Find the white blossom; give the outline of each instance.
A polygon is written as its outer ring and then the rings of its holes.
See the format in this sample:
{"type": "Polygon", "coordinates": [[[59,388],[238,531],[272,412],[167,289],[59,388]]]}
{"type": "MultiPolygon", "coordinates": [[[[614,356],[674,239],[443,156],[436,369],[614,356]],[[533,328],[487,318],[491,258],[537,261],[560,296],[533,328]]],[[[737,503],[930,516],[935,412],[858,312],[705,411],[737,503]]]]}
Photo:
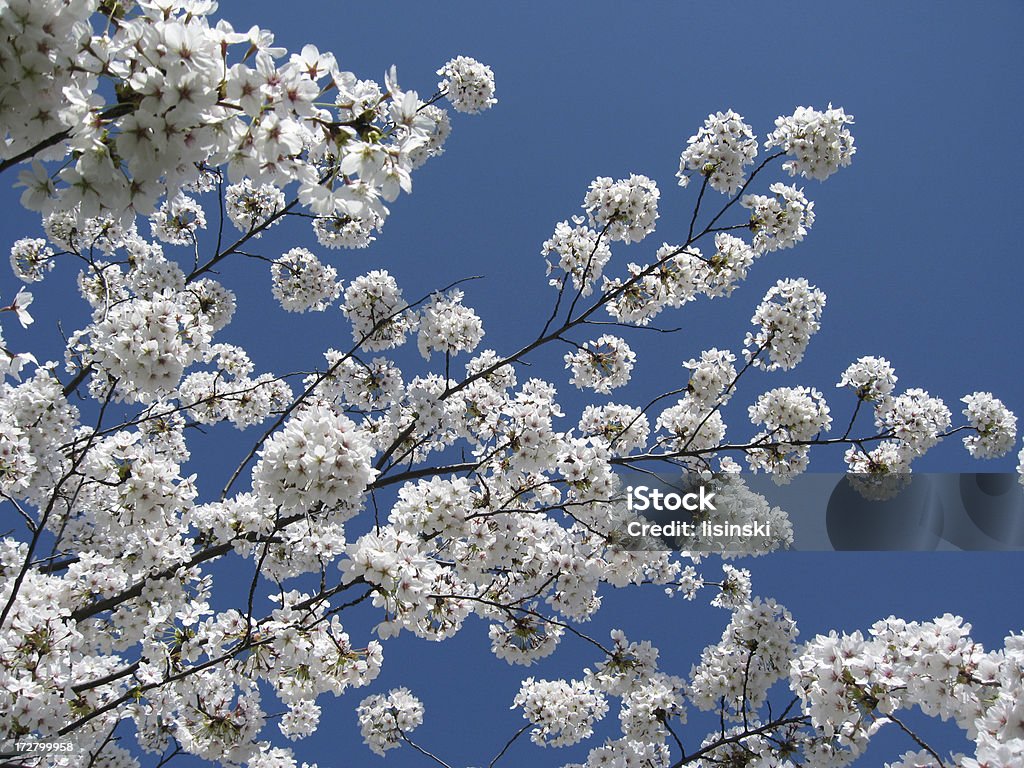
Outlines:
{"type": "Polygon", "coordinates": [[[356,512],[366,486],[377,473],[371,466],[372,451],[365,437],[351,420],[329,408],[314,406],[291,417],[282,430],[268,440],[253,471],[253,490],[286,509],[309,508],[321,505],[327,509],[346,508],[345,515],[350,516],[356,512]]]}
{"type": "Polygon", "coordinates": [[[753,164],[757,154],[757,141],[750,126],[744,122],[742,116],[730,110],[709,115],[701,129],[688,140],[688,145],[681,155],[677,176],[681,187],[689,183],[689,172],[695,171],[705,177],[712,188],[724,194],[734,194],[743,183],[745,166],[753,164]]]}
{"type": "Polygon", "coordinates": [[[772,437],[781,441],[809,441],[820,432],[828,430],[832,421],[829,409],[821,393],[812,388],[800,387],[793,388],[784,387],[771,390],[761,395],[755,404],[749,407],[749,416],[752,423],[764,426],[772,437]]]}
{"type": "Polygon", "coordinates": [[[462,112],[475,113],[489,108],[498,102],[494,97],[495,87],[494,75],[492,69],[469,57],[459,56],[445,63],[436,73],[444,78],[438,83],[438,91],[446,91],[449,101],[456,110],[462,112]]]}
{"type": "Polygon", "coordinates": [[[454,289],[446,295],[436,294],[420,313],[418,347],[422,356],[428,360],[432,351],[440,351],[448,355],[455,354],[461,351],[471,352],[478,346],[483,336],[482,321],[472,309],[462,304],[463,292],[454,289]]]}
{"type": "Polygon", "coordinates": [[[243,232],[248,232],[267,225],[272,216],[284,210],[286,204],[283,192],[272,184],[254,185],[251,179],[244,179],[237,184],[229,185],[225,190],[225,207],[228,216],[237,229],[243,232]]]}
{"type": "Polygon", "coordinates": [[[611,240],[621,240],[627,243],[638,242],[653,231],[658,217],[658,202],[660,195],[657,185],[651,178],[633,173],[629,178],[615,181],[607,177],[599,177],[592,182],[584,200],[583,207],[588,213],[591,226],[605,231],[611,240]]]}
{"type": "Polygon", "coordinates": [[[755,195],[745,195],[740,202],[742,206],[751,210],[749,225],[754,234],[753,248],[758,254],[792,247],[803,240],[815,219],[813,210],[814,204],[804,196],[802,189],[780,183],[775,183],[768,187],[773,196],[755,195]]]}
{"type": "Polygon", "coordinates": [[[999,399],[986,392],[978,392],[961,399],[968,406],[962,411],[968,420],[969,426],[977,430],[977,434],[965,436],[963,442],[969,453],[976,458],[992,458],[1004,455],[1011,450],[1016,441],[1016,416],[1004,406],[999,399]]]}
{"type": "Polygon", "coordinates": [[[898,380],[890,363],[884,358],[867,356],[860,358],[849,366],[842,375],[837,387],[849,387],[853,389],[860,400],[879,403],[883,406],[887,404],[898,380]]]}
{"type": "Polygon", "coordinates": [[[912,388],[894,398],[889,406],[876,414],[876,423],[881,427],[888,429],[914,455],[920,455],[936,444],[940,438],[940,433],[951,426],[951,414],[941,399],[930,396],[926,391],[918,388],[912,388]]]}
{"type": "Polygon", "coordinates": [[[423,723],[424,707],[406,688],[391,689],[386,695],[376,695],[365,698],[359,705],[357,712],[363,740],[375,753],[383,756],[387,750],[401,746],[403,738],[423,723]]]}
{"type": "Polygon", "coordinates": [[[649,420],[640,409],[625,405],[610,404],[602,406],[587,406],[584,410],[579,423],[579,431],[586,436],[598,436],[606,440],[610,447],[621,453],[626,453],[646,445],[650,429],[649,420]]]}
{"type": "MultiPolygon", "coordinates": [[[[572,228],[567,220],[556,224],[553,236],[543,243],[542,255],[556,254],[558,258],[557,264],[548,263],[548,275],[556,267],[572,277],[574,287],[584,296],[589,296],[593,290],[593,284],[601,277],[602,271],[611,257],[611,252],[606,241],[593,229],[583,226],[583,219],[574,216],[572,228]]],[[[552,279],[552,285],[559,285],[559,280],[552,279]]]]}
{"type": "Polygon", "coordinates": [[[352,324],[352,338],[366,350],[378,350],[387,349],[404,344],[406,334],[413,328],[413,319],[395,279],[382,269],[354,279],[345,290],[342,310],[352,324]]]}
{"type": "Polygon", "coordinates": [[[47,272],[53,269],[55,264],[53,251],[42,238],[23,238],[16,241],[11,248],[10,259],[12,268],[18,278],[25,282],[37,282],[42,280],[47,272]]]}
{"type": "Polygon", "coordinates": [[[206,220],[204,211],[197,201],[185,195],[181,195],[163,204],[150,218],[153,235],[164,242],[172,244],[189,244],[195,241],[197,231],[206,227],[206,220]]]}
{"type": "Polygon", "coordinates": [[[731,395],[731,388],[736,377],[735,361],[736,357],[729,351],[712,348],[701,353],[700,359],[692,359],[683,363],[683,367],[692,370],[687,388],[689,395],[704,407],[727,403],[731,395]]]}
{"type": "Polygon", "coordinates": [[[792,116],[778,118],[775,122],[776,128],[767,138],[765,148],[778,147],[790,157],[782,166],[792,175],[799,175],[823,181],[840,168],[849,166],[856,151],[852,135],[846,126],[853,123],[853,117],[846,114],[842,108],[834,108],[830,105],[824,112],[809,107],[798,107],[792,116]]]}
{"type": "Polygon", "coordinates": [[[380,230],[383,222],[380,216],[371,211],[367,211],[365,217],[356,217],[345,214],[313,219],[312,227],[319,243],[325,247],[333,249],[342,248],[358,249],[368,247],[375,239],[371,233],[380,230]]]}
{"type": "Polygon", "coordinates": [[[565,368],[571,368],[573,375],[569,382],[581,389],[591,388],[598,392],[606,393],[615,388],[625,385],[628,381],[636,356],[622,339],[606,334],[582,346],[576,352],[565,354],[565,368]]]}
{"type": "Polygon", "coordinates": [[[720,702],[725,701],[724,715],[734,720],[742,719],[745,707],[756,710],[765,699],[769,688],[788,673],[789,663],[795,654],[796,625],[788,611],[774,602],[757,599],[739,607],[734,613],[718,644],[706,647],[701,656],[701,662],[692,669],[688,696],[698,708],[706,711],[718,708],[720,702]]]}
{"type": "Polygon", "coordinates": [[[810,337],[820,329],[820,320],[826,299],[825,294],[801,278],[780,280],[767,293],[751,319],[752,324],[759,326],[759,331],[755,334],[748,333],[744,342],[744,357],[754,365],[768,370],[792,368],[800,362],[810,341],[810,337]],[[758,356],[762,348],[768,351],[768,363],[758,356]]]}
{"type": "Polygon", "coordinates": [[[274,261],[271,267],[274,295],[284,309],[291,312],[323,311],[341,294],[341,285],[337,279],[337,272],[332,266],[323,264],[313,253],[303,248],[293,248],[274,261]]]}
{"type": "Polygon", "coordinates": [[[531,731],[531,740],[540,746],[565,746],[577,743],[593,734],[593,724],[603,718],[608,709],[604,695],[584,682],[576,682],[537,680],[531,677],[524,681],[513,703],[513,708],[522,707],[524,717],[536,726],[531,731]]]}

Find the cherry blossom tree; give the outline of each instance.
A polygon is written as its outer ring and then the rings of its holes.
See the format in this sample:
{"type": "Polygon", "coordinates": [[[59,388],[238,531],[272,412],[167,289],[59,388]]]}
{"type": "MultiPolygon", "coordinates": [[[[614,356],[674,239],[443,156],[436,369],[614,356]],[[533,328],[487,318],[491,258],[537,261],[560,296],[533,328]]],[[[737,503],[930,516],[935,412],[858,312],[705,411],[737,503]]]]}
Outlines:
{"type": "MultiPolygon", "coordinates": [[[[494,72],[464,55],[442,64],[432,96],[402,87],[393,68],[380,83],[341,70],[334,56],[310,45],[290,54],[263,28],[241,32],[215,18],[212,0],[4,0],[0,5],[0,171],[16,175],[23,206],[41,215],[42,235],[18,238],[11,247],[12,272],[27,285],[75,277],[90,322],[66,333],[64,360],[47,361],[0,341],[0,483],[5,521],[0,556],[0,735],[26,765],[141,765],[184,753],[227,765],[294,766],[301,761],[301,740],[317,730],[325,693],[350,701],[368,750],[412,749],[428,764],[448,764],[414,739],[428,713],[413,691],[401,688],[360,696],[347,690],[371,685],[384,663],[384,640],[405,631],[430,641],[451,638],[475,615],[499,660],[527,667],[572,637],[586,656],[576,680],[525,679],[512,702],[526,724],[495,743],[494,766],[521,735],[544,748],[585,743],[608,713],[617,712],[622,734],[592,745],[585,766],[838,766],[856,759],[881,727],[905,731],[912,748],[887,766],[1019,766],[1024,759],[1024,636],[1010,635],[1001,649],[983,649],[959,616],[912,623],[890,616],[863,633],[820,635],[803,641],[787,608],[754,594],[749,571],[695,551],[623,546],[623,469],[698,472],[739,510],[775,519],[774,536],[756,555],[788,545],[786,514],[745,487],[741,466],[782,483],[805,471],[817,446],[842,446],[849,469],[876,492],[944,438],[960,439],[974,458],[1005,456],[1016,444],[1016,418],[988,391],[966,395],[961,417],[922,388],[900,389],[892,364],[877,356],[852,360],[838,382],[840,417],[813,386],[777,387],[759,394],[744,423],[725,407],[753,368],[769,372],[798,366],[822,319],[826,292],[802,278],[781,280],[765,294],[736,350],[709,348],[658,398],[635,403],[628,387],[637,357],[628,340],[693,302],[725,299],[765,255],[801,244],[816,220],[803,180],[826,181],[856,157],[851,117],[841,107],[797,107],[760,138],[736,111],[712,113],[682,149],[676,181],[694,193],[681,242],[648,247],[659,218],[659,185],[650,177],[598,178],[583,193],[581,212],[537,238],[551,293],[551,311],[514,351],[482,348],[484,325],[467,300],[467,283],[411,288],[380,268],[343,281],[331,251],[369,247],[419,167],[443,154],[454,112],[475,114],[496,103],[494,72]],[[352,340],[299,372],[258,371],[249,350],[216,340],[236,309],[235,276],[255,268],[269,271],[273,296],[284,311],[343,314],[352,340]],[[658,649],[618,628],[606,639],[584,631],[607,589],[656,589],[689,601],[703,594],[730,615],[719,642],[705,648],[690,671],[660,669],[658,649]],[[943,755],[903,722],[912,708],[957,724],[977,746],[973,755],[943,755]],[[191,446],[213,433],[234,446],[239,461],[227,477],[201,479],[188,471],[191,446]],[[322,249],[260,253],[259,236],[276,226],[311,227],[322,249]],[[213,608],[215,560],[240,574],[229,609],[213,608]],[[563,356],[565,379],[532,377],[526,363],[548,348],[563,356]],[[566,413],[556,394],[569,386],[595,395],[580,413],[566,413]],[[401,370],[392,352],[414,341],[423,361],[420,371],[401,370]],[[697,711],[717,713],[720,728],[695,734],[685,723],[697,711]],[[621,263],[613,251],[633,242],[648,250],[643,263],[621,263]],[[361,603],[374,609],[374,627],[346,621],[361,603]]],[[[22,288],[3,309],[31,324],[33,294],[22,288]]]]}

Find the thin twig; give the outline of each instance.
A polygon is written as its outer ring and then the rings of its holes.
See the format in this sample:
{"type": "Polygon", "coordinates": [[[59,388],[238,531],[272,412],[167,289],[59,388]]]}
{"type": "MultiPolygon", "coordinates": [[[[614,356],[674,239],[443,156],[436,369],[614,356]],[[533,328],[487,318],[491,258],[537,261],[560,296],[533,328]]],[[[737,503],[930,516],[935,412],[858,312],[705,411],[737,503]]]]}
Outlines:
{"type": "Polygon", "coordinates": [[[488,764],[488,768],[492,768],[508,750],[517,739],[525,732],[529,729],[531,724],[527,723],[513,736],[508,741],[501,750],[488,764]]]}

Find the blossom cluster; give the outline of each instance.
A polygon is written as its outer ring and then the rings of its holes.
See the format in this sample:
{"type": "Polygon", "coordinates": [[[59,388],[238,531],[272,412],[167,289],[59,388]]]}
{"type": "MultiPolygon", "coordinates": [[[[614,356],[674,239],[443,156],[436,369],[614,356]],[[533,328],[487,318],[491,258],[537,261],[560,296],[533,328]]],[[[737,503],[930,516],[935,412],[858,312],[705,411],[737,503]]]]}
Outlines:
{"type": "Polygon", "coordinates": [[[341,286],[337,281],[337,272],[334,268],[319,261],[313,253],[303,248],[293,248],[287,252],[274,262],[271,268],[274,295],[284,309],[289,312],[322,311],[340,295],[341,286]]]}
{"type": "Polygon", "coordinates": [[[806,198],[802,190],[779,183],[774,183],[768,188],[772,195],[746,195],[741,200],[741,205],[751,210],[749,226],[754,234],[753,248],[758,254],[792,247],[802,241],[815,221],[814,204],[806,198]]]}
{"type": "Polygon", "coordinates": [[[757,141],[750,126],[744,122],[742,116],[729,110],[709,115],[701,129],[688,140],[688,145],[680,157],[678,177],[680,186],[686,186],[689,182],[689,172],[696,171],[706,178],[709,185],[715,190],[724,194],[733,194],[742,186],[745,176],[744,168],[754,163],[757,153],[757,141]]]}
{"type": "Polygon", "coordinates": [[[257,186],[247,177],[240,182],[228,186],[225,191],[225,206],[228,217],[237,229],[243,232],[255,231],[259,228],[265,229],[271,222],[272,216],[284,210],[286,203],[283,192],[272,184],[263,183],[257,186]]]}
{"type": "Polygon", "coordinates": [[[404,736],[423,722],[424,709],[420,701],[404,688],[390,690],[386,695],[373,695],[363,700],[357,709],[357,713],[364,742],[377,754],[384,755],[387,750],[400,746],[404,736]]]}
{"type": "Polygon", "coordinates": [[[724,700],[726,717],[742,719],[747,708],[755,712],[766,699],[768,689],[787,673],[790,660],[795,656],[796,625],[788,611],[774,602],[755,599],[735,610],[718,644],[706,648],[702,653],[700,663],[691,670],[688,698],[701,710],[715,710],[724,700]]]}
{"type": "Polygon", "coordinates": [[[919,388],[911,388],[894,398],[887,407],[876,412],[876,420],[881,427],[888,428],[892,433],[912,455],[920,455],[936,444],[940,440],[942,431],[951,427],[951,413],[942,400],[919,388]]]}
{"type": "Polygon", "coordinates": [[[625,342],[620,338],[606,334],[564,357],[566,368],[571,368],[573,376],[569,381],[581,389],[591,388],[598,392],[605,393],[628,383],[636,356],[625,342]]]}
{"type": "Polygon", "coordinates": [[[607,713],[608,707],[604,696],[584,682],[578,681],[573,682],[537,680],[531,677],[524,680],[520,690],[513,702],[513,707],[523,707],[523,716],[536,726],[531,733],[531,740],[542,746],[564,746],[574,744],[590,736],[593,731],[593,724],[607,713]]]}
{"type": "MultiPolygon", "coordinates": [[[[19,76],[0,81],[0,92],[9,108],[0,128],[5,139],[3,157],[34,156],[44,160],[71,158],[53,178],[38,160],[20,176],[23,205],[45,212],[71,212],[82,219],[105,214],[125,223],[137,213],[153,214],[154,234],[166,242],[185,243],[205,224],[200,206],[181,192],[188,187],[203,190],[212,187],[211,170],[225,164],[233,181],[226,206],[229,218],[244,231],[258,228],[285,209],[281,189],[296,184],[301,202],[320,217],[350,217],[376,227],[387,214],[385,203],[411,188],[410,172],[427,157],[438,154],[448,129],[443,109],[422,102],[415,91],[401,89],[392,69],[383,87],[339,69],[335,56],[310,45],[288,56],[268,30],[235,31],[228,22],[210,20],[216,3],[131,4],[94,27],[87,22],[99,3],[16,2],[3,14],[3,37],[11,42],[5,56],[19,76]]],[[[495,103],[493,74],[487,66],[462,55],[444,65],[442,87],[457,110],[477,113],[495,103]]]]}
{"type": "Polygon", "coordinates": [[[474,351],[480,342],[484,333],[481,320],[473,310],[462,303],[463,295],[461,291],[455,290],[444,296],[436,294],[420,313],[419,322],[418,346],[423,357],[429,359],[431,351],[440,351],[450,355],[463,351],[470,352],[474,351]]]}
{"type": "Polygon", "coordinates": [[[799,106],[792,116],[777,118],[776,129],[767,137],[766,148],[778,147],[790,157],[782,167],[792,175],[799,175],[824,181],[841,167],[849,166],[856,151],[852,135],[847,127],[854,120],[841,108],[832,108],[831,103],[825,111],[799,106]]]}
{"type": "MultiPolygon", "coordinates": [[[[610,248],[597,231],[583,225],[585,221],[580,217],[574,217],[572,228],[567,220],[558,223],[551,238],[543,243],[542,255],[547,256],[553,253],[558,255],[557,267],[572,277],[575,288],[584,296],[588,296],[592,293],[594,284],[600,277],[605,266],[611,257],[610,248]]],[[[549,261],[548,274],[553,270],[553,266],[549,261]]],[[[558,282],[553,280],[552,284],[557,286],[558,282]]]]}
{"type": "Polygon", "coordinates": [[[313,406],[303,410],[288,420],[283,429],[268,440],[253,471],[253,490],[285,511],[321,506],[328,509],[346,508],[345,517],[358,511],[366,487],[376,474],[371,465],[372,449],[359,429],[348,417],[324,406],[313,406]]]}
{"type": "MultiPolygon", "coordinates": [[[[914,460],[939,442],[952,425],[952,414],[942,400],[919,388],[911,388],[897,395],[894,390],[898,378],[888,359],[876,357],[861,357],[843,372],[837,387],[853,389],[861,403],[872,403],[875,424],[884,439],[871,448],[852,446],[846,451],[845,458],[848,468],[859,488],[877,498],[887,498],[903,484],[914,460]]],[[[966,435],[962,442],[971,455],[978,458],[996,458],[1011,452],[1016,439],[1016,416],[997,398],[987,392],[977,392],[963,397],[966,435]]]]}
{"type": "Polygon", "coordinates": [[[1012,449],[1016,438],[1016,417],[999,399],[986,392],[978,392],[961,398],[967,407],[962,411],[967,418],[968,425],[977,431],[977,435],[969,435],[963,439],[964,445],[972,456],[980,458],[989,458],[1003,456],[1012,449]]]}
{"type": "Polygon", "coordinates": [[[445,91],[457,111],[474,113],[488,108],[498,102],[494,97],[495,86],[494,75],[491,68],[465,56],[458,56],[436,72],[444,78],[438,85],[439,90],[445,91]]]}
{"type": "Polygon", "coordinates": [[[792,368],[802,360],[811,338],[820,328],[820,319],[825,305],[826,294],[808,283],[805,278],[780,280],[766,294],[751,319],[751,323],[759,327],[758,333],[748,333],[744,341],[744,355],[753,365],[770,370],[792,368]],[[768,363],[758,356],[762,350],[768,351],[768,363]]]}
{"type": "Polygon", "coordinates": [[[599,177],[592,182],[584,200],[583,207],[588,213],[591,226],[604,229],[611,240],[620,240],[628,243],[640,241],[654,230],[658,215],[658,202],[660,195],[657,185],[651,178],[633,173],[629,178],[615,181],[608,177],[599,177]]]}
{"type": "Polygon", "coordinates": [[[886,359],[868,356],[860,358],[849,366],[844,372],[837,387],[848,387],[853,388],[860,400],[887,405],[890,401],[890,396],[893,391],[898,380],[892,367],[886,359]]]}
{"type": "Polygon", "coordinates": [[[1021,704],[1019,685],[1024,668],[1021,636],[1007,636],[1005,651],[988,652],[968,635],[971,627],[959,617],[947,614],[929,622],[909,622],[893,617],[875,623],[866,637],[861,633],[819,635],[807,644],[790,664],[790,679],[814,725],[855,756],[864,750],[870,737],[900,709],[919,708],[929,715],[955,720],[978,745],[976,759],[964,759],[963,765],[1011,765],[1024,754],[1024,732],[1009,712],[1021,704]],[[992,756],[997,762],[985,763],[992,756]]]}

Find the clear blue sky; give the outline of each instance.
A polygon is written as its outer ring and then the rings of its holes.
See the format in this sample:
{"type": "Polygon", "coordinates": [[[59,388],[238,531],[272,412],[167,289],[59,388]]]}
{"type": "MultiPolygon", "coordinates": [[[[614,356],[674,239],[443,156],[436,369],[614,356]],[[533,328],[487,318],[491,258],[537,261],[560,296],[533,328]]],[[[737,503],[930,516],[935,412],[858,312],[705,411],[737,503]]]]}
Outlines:
{"type": "MultiPolygon", "coordinates": [[[[433,72],[452,55],[471,55],[496,71],[498,105],[475,119],[457,115],[446,154],[414,176],[414,195],[400,199],[378,243],[368,250],[323,253],[303,225],[278,227],[258,244],[271,257],[299,244],[328,256],[345,280],[380,266],[394,273],[410,298],[471,274],[487,275],[465,289],[486,324],[486,345],[507,353],[540,327],[552,300],[539,250],[557,221],[574,215],[592,178],[642,173],[657,179],[662,192],[659,230],[643,245],[615,249],[614,264],[644,260],[659,243],[684,240],[696,191],[674,185],[679,152],[709,112],[735,108],[763,138],[776,116],[799,106],[841,105],[856,118],[854,164],[823,184],[802,180],[818,218],[804,244],[763,257],[731,299],[700,303],[663,320],[684,329],[670,338],[641,332],[628,338],[640,358],[632,389],[636,403],[679,384],[679,363],[714,345],[738,351],[755,305],[778,277],[806,277],[829,295],[821,329],[797,370],[752,378],[736,397],[733,434],[746,434],[742,412],[764,388],[797,383],[819,387],[840,419],[850,403],[833,387],[845,365],[863,354],[884,355],[895,365],[901,387],[918,386],[944,398],[956,413],[963,394],[988,389],[1024,417],[1019,299],[1024,276],[1019,244],[1021,157],[1024,6],[1017,2],[987,2],[970,12],[952,2],[868,2],[826,9],[821,3],[537,2],[354,3],[221,0],[220,13],[241,30],[256,22],[275,31],[279,43],[297,51],[305,41],[335,52],[342,67],[378,80],[395,63],[403,85],[429,95],[438,81],[433,72]]],[[[324,767],[375,765],[379,760],[360,744],[353,710],[362,697],[400,684],[409,686],[426,704],[426,721],[414,737],[455,766],[485,764],[524,721],[508,709],[522,676],[574,677],[596,660],[583,645],[566,640],[557,656],[525,672],[491,656],[484,623],[474,621],[453,641],[436,646],[407,636],[385,644],[385,671],[373,686],[324,704],[323,733],[296,746],[297,754],[324,767]]],[[[925,620],[948,611],[965,615],[988,646],[1022,623],[1022,609],[988,597],[1020,579],[1021,556],[960,554],[868,555],[786,554],[749,562],[756,594],[774,597],[792,610],[804,638],[831,628],[853,630],[892,613],[925,620]]],[[[220,339],[249,345],[258,371],[309,369],[326,347],[346,344],[350,334],[338,311],[296,318],[275,310],[264,265],[239,262],[225,267],[224,280],[241,295],[239,313],[220,339]]],[[[662,647],[666,670],[685,676],[704,645],[717,640],[729,616],[725,611],[633,592],[610,596],[589,631],[604,636],[613,625],[662,647]]],[[[67,272],[37,291],[36,324],[24,335],[5,325],[5,333],[38,348],[59,343],[54,322],[67,272]]],[[[932,471],[1012,470],[1014,461],[973,462],[956,441],[917,465],[932,471]]],[[[217,454],[245,454],[233,429],[225,426],[195,451],[196,471],[218,466],[217,454]]],[[[549,766],[584,757],[578,750],[538,750],[522,740],[502,764],[549,766]]],[[[560,363],[541,356],[533,375],[550,375],[578,410],[560,363]]],[[[9,240],[38,233],[32,218],[10,215],[3,226],[9,240]]],[[[427,764],[405,747],[387,758],[389,767],[427,764]]],[[[355,642],[368,638],[365,612],[346,621],[355,642]]],[[[882,748],[868,754],[867,766],[896,757],[897,751],[882,748]]],[[[619,731],[614,711],[605,722],[612,737],[619,731]]],[[[705,734],[683,730],[689,748],[705,734]]],[[[816,465],[834,471],[838,453],[816,465]]],[[[897,737],[898,752],[914,747],[897,737]]],[[[221,487],[216,476],[201,491],[221,487]]]]}

